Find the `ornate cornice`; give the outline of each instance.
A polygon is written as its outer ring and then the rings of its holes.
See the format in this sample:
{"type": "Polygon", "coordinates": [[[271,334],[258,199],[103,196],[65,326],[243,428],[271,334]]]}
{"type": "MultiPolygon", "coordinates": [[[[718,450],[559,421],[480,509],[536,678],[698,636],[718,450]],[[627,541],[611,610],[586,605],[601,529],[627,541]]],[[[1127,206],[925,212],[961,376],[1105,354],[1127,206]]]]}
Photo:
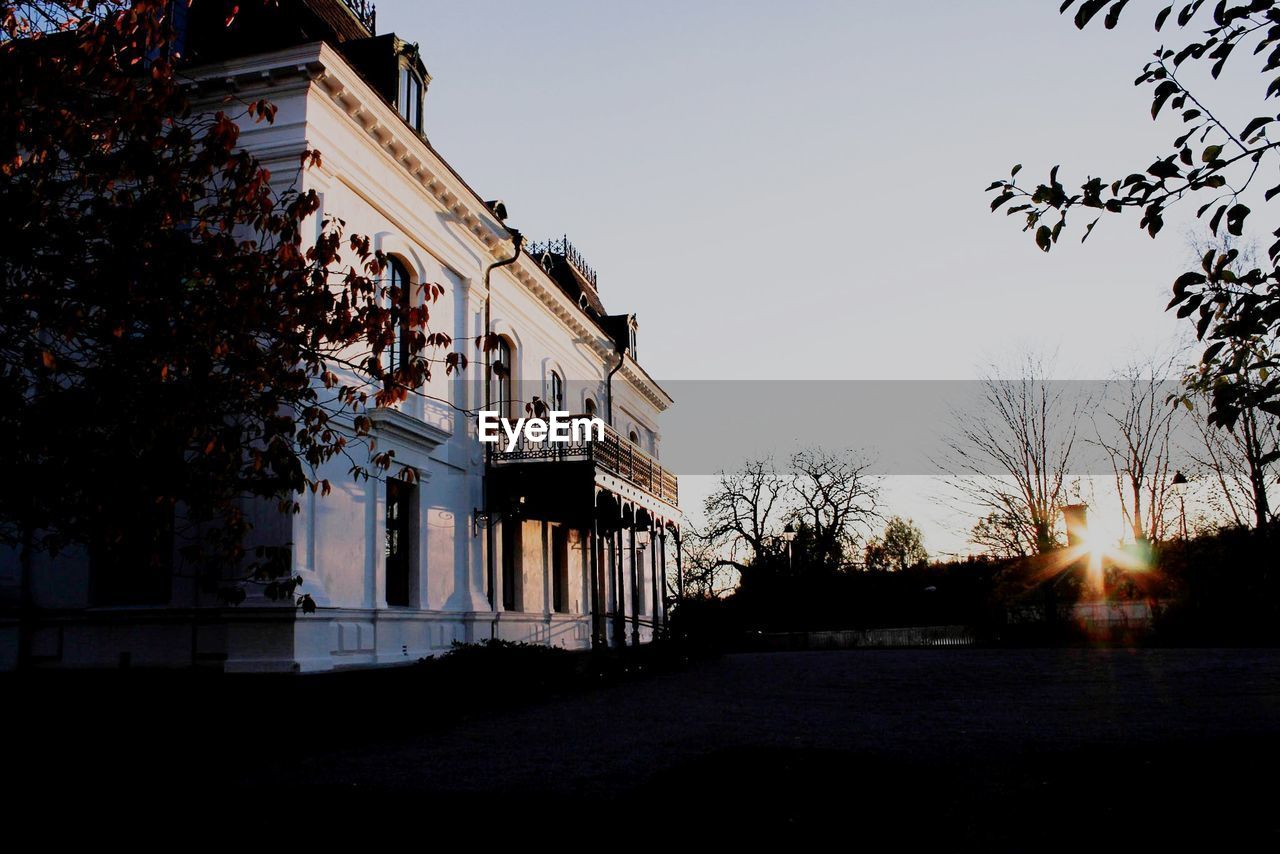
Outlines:
{"type": "MultiPolygon", "coordinates": [[[[407,126],[396,112],[331,46],[319,41],[284,50],[200,67],[192,72],[202,91],[212,88],[249,94],[253,90],[278,90],[292,81],[315,87],[370,138],[372,142],[445,211],[451,212],[478,248],[493,261],[510,256],[510,232],[490,213],[483,200],[420,135],[407,126]]],[[[588,344],[607,368],[616,357],[614,343],[593,320],[562,291],[534,259],[522,251],[520,259],[500,272],[509,273],[557,318],[575,338],[588,344]]],[[[659,412],[669,407],[673,400],[628,356],[620,374],[659,412]]]]}

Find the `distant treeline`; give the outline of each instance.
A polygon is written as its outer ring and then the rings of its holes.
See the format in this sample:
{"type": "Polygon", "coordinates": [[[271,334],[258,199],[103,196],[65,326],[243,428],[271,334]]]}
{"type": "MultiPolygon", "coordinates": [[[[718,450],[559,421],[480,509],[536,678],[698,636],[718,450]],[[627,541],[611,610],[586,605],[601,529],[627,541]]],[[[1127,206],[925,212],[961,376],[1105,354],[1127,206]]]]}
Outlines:
{"type": "MultiPolygon", "coordinates": [[[[1080,642],[1088,639],[1065,614],[1086,594],[1085,561],[1063,564],[1060,551],[1042,555],[1005,559],[978,558],[921,565],[897,571],[775,571],[768,566],[743,573],[739,588],[727,598],[687,598],[677,609],[677,628],[695,643],[730,647],[756,633],[836,630],[915,626],[966,625],[984,640],[1009,643],[1080,642]]],[[[1161,644],[1267,645],[1280,641],[1280,525],[1272,524],[1260,529],[1230,528],[1184,540],[1165,541],[1149,549],[1150,569],[1137,571],[1106,565],[1105,600],[1148,602],[1154,618],[1142,641],[1161,644]]]]}

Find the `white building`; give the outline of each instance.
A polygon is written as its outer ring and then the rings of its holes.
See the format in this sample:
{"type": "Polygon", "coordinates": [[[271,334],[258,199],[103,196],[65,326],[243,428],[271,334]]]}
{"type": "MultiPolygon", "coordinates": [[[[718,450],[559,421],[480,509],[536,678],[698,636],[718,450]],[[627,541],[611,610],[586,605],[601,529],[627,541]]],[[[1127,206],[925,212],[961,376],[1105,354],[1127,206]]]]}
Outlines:
{"type": "MultiPolygon", "coordinates": [[[[264,515],[256,536],[290,545],[293,567],[318,609],[306,615],[288,602],[272,602],[249,584],[246,602],[230,607],[179,574],[104,595],[87,562],[68,554],[32,567],[30,596],[39,610],[24,639],[33,667],[205,666],[235,670],[313,671],[411,661],[447,650],[452,643],[497,638],[578,648],[646,642],[666,624],[666,567],[676,561],[674,534],[679,515],[676,479],[659,465],[659,417],[672,401],[636,361],[634,315],[606,315],[591,271],[566,240],[527,248],[513,260],[513,237],[489,205],[433,150],[422,131],[427,76],[415,46],[390,35],[372,36],[372,16],[361,2],[297,0],[240,20],[225,39],[200,32],[199,9],[220,18],[218,4],[193,4],[189,37],[200,95],[216,106],[230,88],[245,100],[266,97],[279,108],[274,123],[245,125],[242,141],[274,174],[292,179],[303,150],[320,150],[323,164],[305,171],[302,181],[322,194],[323,212],[343,218],[349,232],[367,235],[415,282],[440,283],[445,293],[432,309],[432,327],[467,343],[489,330],[503,337],[499,355],[512,377],[495,376],[486,396],[486,369],[478,362],[453,377],[438,370],[426,388],[396,409],[373,412],[377,445],[417,471],[417,483],[351,480],[344,460],[322,473],[335,487],[329,496],[306,494],[295,516],[264,515]],[[612,423],[606,439],[556,449],[523,445],[510,454],[488,454],[477,438],[474,411],[489,401],[518,412],[534,394],[560,409],[601,415],[612,423]]],[[[4,664],[16,663],[17,624],[4,629],[4,664]]],[[[17,563],[10,557],[4,569],[13,588],[17,563]]]]}

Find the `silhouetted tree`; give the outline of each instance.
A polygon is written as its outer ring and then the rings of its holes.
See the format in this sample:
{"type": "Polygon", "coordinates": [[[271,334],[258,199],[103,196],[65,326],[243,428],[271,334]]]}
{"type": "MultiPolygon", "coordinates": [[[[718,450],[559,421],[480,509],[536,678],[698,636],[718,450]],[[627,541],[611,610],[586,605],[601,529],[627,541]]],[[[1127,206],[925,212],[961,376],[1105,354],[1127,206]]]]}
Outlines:
{"type": "Polygon", "coordinates": [[[812,533],[812,568],[838,572],[848,566],[856,545],[871,529],[871,525],[879,520],[880,480],[870,474],[871,462],[852,451],[833,453],[810,448],[794,454],[791,460],[792,477],[788,488],[794,502],[791,514],[795,522],[807,525],[812,533]]]}
{"type": "MultiPolygon", "coordinates": [[[[1280,68],[1280,3],[1271,0],[1207,3],[1194,0],[1165,6],[1154,16],[1157,31],[1165,27],[1204,31],[1180,44],[1161,46],[1143,68],[1135,84],[1151,87],[1151,115],[1154,121],[1165,108],[1180,114],[1172,144],[1122,178],[1089,177],[1072,193],[1058,178],[1059,167],[1052,167],[1046,181],[1032,188],[1018,184],[1019,165],[987,188],[996,195],[990,208],[1018,215],[1041,249],[1048,252],[1062,237],[1070,211],[1097,213],[1084,230],[1082,241],[1104,215],[1140,208],[1139,226],[1155,237],[1162,229],[1168,208],[1194,199],[1197,218],[1206,219],[1209,233],[1241,236],[1251,212],[1253,181],[1274,173],[1280,141],[1271,139],[1278,117],[1264,105],[1280,93],[1274,79],[1280,68]],[[1210,79],[1217,80],[1231,57],[1241,56],[1260,56],[1260,114],[1240,124],[1229,123],[1200,88],[1192,92],[1188,80],[1209,89],[1195,65],[1207,65],[1210,79]]],[[[1183,273],[1174,281],[1169,309],[1177,308],[1178,317],[1195,318],[1197,337],[1207,344],[1201,359],[1206,368],[1211,423],[1233,426],[1243,413],[1254,408],[1280,416],[1280,266],[1280,230],[1276,230],[1265,264],[1237,270],[1238,250],[1208,249],[1196,267],[1183,273]]],[[[1074,22],[1081,29],[1105,9],[1105,27],[1114,27],[1128,0],[1065,0],[1061,10],[1074,9],[1074,22]]],[[[1280,185],[1267,189],[1261,198],[1269,203],[1280,191],[1280,185]]]]}
{"type": "Polygon", "coordinates": [[[1032,553],[1034,542],[1028,540],[1022,526],[1015,517],[992,510],[975,524],[969,535],[969,541],[986,555],[998,559],[1025,557],[1032,553]]]}
{"type": "Polygon", "coordinates": [[[912,520],[893,515],[887,522],[881,536],[870,539],[865,548],[865,567],[870,570],[900,571],[927,563],[928,555],[923,542],[923,534],[912,520]]]}
{"type": "Polygon", "coordinates": [[[1167,383],[1174,368],[1173,358],[1136,361],[1120,370],[1110,383],[1094,419],[1095,443],[1105,451],[1111,464],[1124,522],[1136,540],[1158,541],[1164,538],[1171,482],[1175,474],[1171,467],[1171,435],[1175,421],[1186,413],[1182,408],[1171,405],[1167,383]]]}
{"type": "Polygon", "coordinates": [[[786,472],[779,472],[771,459],[748,460],[734,473],[721,473],[717,487],[704,503],[706,525],[686,531],[683,555],[689,566],[685,576],[697,575],[699,589],[723,591],[729,577],[738,576],[745,582],[760,575],[832,573],[849,566],[853,548],[876,515],[880,481],[869,474],[870,464],[851,452],[833,453],[808,449],[791,456],[786,472]],[[791,524],[794,536],[789,543],[783,536],[785,524],[791,524]]]}
{"type": "MultiPolygon", "coordinates": [[[[72,543],[105,553],[128,546],[135,567],[161,559],[173,534],[188,556],[214,566],[241,566],[282,598],[294,594],[282,554],[245,554],[252,507],[263,502],[289,513],[302,489],[329,490],[315,467],[344,454],[353,476],[366,477],[393,466],[391,454],[361,445],[371,428],[366,408],[399,403],[430,376],[430,352],[450,345],[448,336],[428,331],[429,307],[442,289],[423,283],[411,295],[385,277],[386,259],[365,237],[344,234],[341,220],[326,219],[315,242],[318,195],[296,189],[296,175],[273,176],[239,146],[240,123],[272,122],[276,109],[264,100],[205,112],[193,109],[164,0],[5,4],[0,19],[0,245],[0,445],[6,449],[6,480],[23,486],[0,491],[0,542],[21,548],[27,568],[33,551],[57,552],[72,543]]],[[[450,371],[465,361],[451,352],[439,360],[450,371]]],[[[305,151],[299,168],[320,163],[320,152],[305,151]]]]}
{"type": "MultiPolygon", "coordinates": [[[[1198,469],[1196,479],[1212,508],[1229,523],[1236,526],[1261,528],[1275,518],[1271,494],[1280,488],[1280,468],[1276,464],[1280,447],[1280,419],[1252,407],[1243,411],[1233,428],[1224,429],[1208,423],[1203,416],[1197,419],[1199,445],[1187,451],[1198,469]]],[[[1202,408],[1195,414],[1202,416],[1210,403],[1202,394],[1188,399],[1202,408]]]]}
{"type": "Polygon", "coordinates": [[[706,599],[717,599],[736,588],[741,571],[734,562],[724,559],[715,542],[690,531],[681,540],[682,556],[681,570],[684,582],[684,595],[689,598],[706,599]]]}
{"type": "Polygon", "coordinates": [[[969,410],[955,412],[951,436],[947,441],[948,453],[940,463],[948,477],[948,484],[963,502],[997,518],[1017,523],[1020,541],[1025,542],[1038,555],[1058,546],[1057,524],[1060,507],[1066,502],[1068,487],[1067,477],[1079,429],[1092,403],[1080,387],[1052,382],[1044,359],[1034,354],[1025,354],[1017,367],[1018,376],[1005,377],[999,369],[991,368],[981,380],[979,398],[969,410]]]}
{"type": "Polygon", "coordinates": [[[719,567],[731,567],[741,573],[777,549],[777,541],[785,508],[787,480],[777,472],[771,458],[745,461],[739,470],[731,473],[721,472],[717,489],[703,502],[707,526],[690,537],[690,554],[701,563],[710,563],[707,572],[719,567]]]}

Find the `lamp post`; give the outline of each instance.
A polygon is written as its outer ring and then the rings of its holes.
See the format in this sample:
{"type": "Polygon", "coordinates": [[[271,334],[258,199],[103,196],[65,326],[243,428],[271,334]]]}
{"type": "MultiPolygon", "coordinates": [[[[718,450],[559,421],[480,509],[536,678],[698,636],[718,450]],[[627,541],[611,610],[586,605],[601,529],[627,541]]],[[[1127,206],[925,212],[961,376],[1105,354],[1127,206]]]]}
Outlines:
{"type": "Polygon", "coordinates": [[[792,523],[787,523],[781,535],[786,544],[788,559],[788,568],[789,572],[793,569],[792,562],[792,543],[796,536],[796,531],[792,523]]]}
{"type": "Polygon", "coordinates": [[[1180,531],[1182,540],[1185,542],[1187,538],[1185,511],[1185,493],[1189,480],[1179,469],[1175,474],[1170,484],[1171,489],[1179,499],[1180,507],[1180,531]]]}
{"type": "Polygon", "coordinates": [[[1088,506],[1084,504],[1070,504],[1062,507],[1062,511],[1068,538],[1068,547],[1083,546],[1088,538],[1088,506]]]}

